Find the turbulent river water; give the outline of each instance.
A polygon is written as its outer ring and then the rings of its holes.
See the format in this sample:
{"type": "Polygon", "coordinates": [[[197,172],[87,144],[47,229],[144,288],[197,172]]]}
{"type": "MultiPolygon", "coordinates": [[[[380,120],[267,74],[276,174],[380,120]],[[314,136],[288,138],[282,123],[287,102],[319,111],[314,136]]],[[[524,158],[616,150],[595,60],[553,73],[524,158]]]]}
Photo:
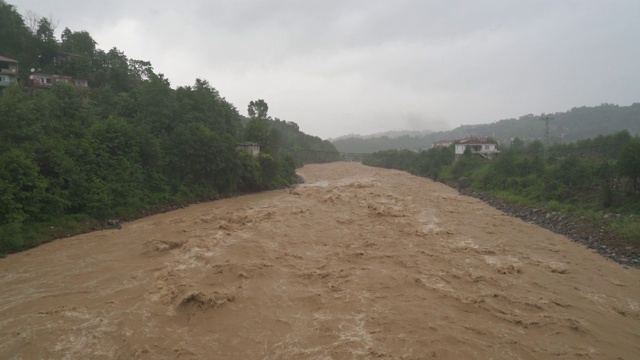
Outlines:
{"type": "Polygon", "coordinates": [[[124,224],[121,230],[106,230],[63,239],[0,260],[0,358],[5,359],[537,359],[640,359],[640,271],[611,262],[566,238],[507,215],[439,183],[400,172],[345,162],[306,166],[298,171],[306,182],[293,189],[266,192],[197,205],[124,224]]]}

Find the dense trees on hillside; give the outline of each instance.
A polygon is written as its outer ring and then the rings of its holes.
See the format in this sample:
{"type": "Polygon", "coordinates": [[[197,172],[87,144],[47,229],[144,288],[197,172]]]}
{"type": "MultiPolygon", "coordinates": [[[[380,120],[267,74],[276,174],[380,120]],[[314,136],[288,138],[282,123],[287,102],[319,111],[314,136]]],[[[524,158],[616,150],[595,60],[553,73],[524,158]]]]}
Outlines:
{"type": "Polygon", "coordinates": [[[169,207],[231,194],[277,188],[296,182],[295,166],[308,162],[334,160],[338,158],[335,148],[329,143],[300,132],[296,123],[270,119],[267,113],[269,105],[262,99],[249,104],[251,118],[247,125],[244,117],[204,79],[196,79],[193,85],[172,88],[168,79],[156,72],[149,62],[131,59],[115,48],[105,52],[96,48],[96,43],[86,31],[63,30],[60,41],[55,38],[49,19],[39,19],[35,32],[28,28],[14,7],[0,0],[0,55],[19,60],[21,67],[20,84],[2,89],[0,95],[0,248],[0,254],[24,249],[47,239],[86,229],[101,221],[112,218],[130,218],[169,207]],[[26,78],[31,67],[43,72],[84,78],[89,81],[90,89],[80,89],[70,84],[58,84],[46,89],[27,88],[26,78]],[[247,141],[258,143],[263,149],[257,157],[237,149],[238,144],[247,141]],[[328,155],[321,159],[309,157],[304,151],[323,150],[328,155]]]}

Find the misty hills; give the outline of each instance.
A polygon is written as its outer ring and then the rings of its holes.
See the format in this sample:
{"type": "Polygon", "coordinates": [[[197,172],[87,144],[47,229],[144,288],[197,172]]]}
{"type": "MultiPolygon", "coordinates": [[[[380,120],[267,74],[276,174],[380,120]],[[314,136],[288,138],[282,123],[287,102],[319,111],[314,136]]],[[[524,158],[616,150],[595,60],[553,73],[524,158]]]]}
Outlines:
{"type": "Polygon", "coordinates": [[[545,123],[539,119],[544,116],[552,117],[549,124],[550,143],[568,143],[583,139],[615,133],[626,129],[633,135],[640,135],[640,103],[635,103],[629,106],[620,106],[612,104],[603,104],[599,106],[573,108],[566,112],[536,115],[530,114],[522,116],[517,119],[505,119],[490,124],[470,125],[463,125],[448,131],[441,131],[415,135],[408,132],[404,135],[396,136],[392,133],[369,137],[348,137],[338,138],[331,141],[340,152],[355,153],[369,153],[391,149],[406,149],[418,151],[430,147],[433,142],[440,140],[453,140],[473,135],[492,136],[503,146],[508,146],[513,138],[518,137],[527,143],[537,140],[543,140],[545,132],[545,123]]]}
{"type": "Polygon", "coordinates": [[[370,139],[371,138],[383,137],[396,138],[404,136],[415,137],[420,137],[425,136],[433,132],[429,130],[420,131],[404,130],[394,130],[392,131],[380,132],[367,135],[353,134],[345,135],[338,137],[334,139],[329,139],[329,141],[333,141],[350,138],[370,139]]]}

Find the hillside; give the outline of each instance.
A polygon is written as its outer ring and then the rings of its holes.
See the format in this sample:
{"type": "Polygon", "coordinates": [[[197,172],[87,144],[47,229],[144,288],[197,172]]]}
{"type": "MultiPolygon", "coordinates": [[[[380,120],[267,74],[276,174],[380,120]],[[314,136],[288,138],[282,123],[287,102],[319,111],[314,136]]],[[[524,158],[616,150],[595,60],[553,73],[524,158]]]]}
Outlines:
{"type": "Polygon", "coordinates": [[[528,143],[544,137],[544,122],[539,120],[541,116],[549,116],[553,118],[550,122],[550,143],[567,143],[598,136],[612,134],[622,130],[627,130],[633,135],[640,134],[640,103],[635,103],[629,106],[621,106],[610,104],[603,104],[599,106],[574,108],[566,112],[536,115],[531,114],[522,116],[517,119],[505,119],[490,124],[474,125],[463,125],[449,131],[434,132],[423,136],[404,136],[396,138],[387,137],[361,138],[343,138],[331,141],[340,152],[355,153],[369,153],[391,149],[399,149],[420,150],[428,147],[434,142],[440,140],[451,140],[473,135],[483,135],[495,137],[502,144],[509,144],[511,139],[517,137],[528,143]]]}
{"type": "Polygon", "coordinates": [[[40,18],[35,29],[27,26],[15,7],[0,0],[0,63],[3,75],[0,87],[0,256],[38,245],[42,242],[114,223],[205,200],[288,186],[298,181],[294,168],[305,163],[331,161],[338,157],[337,151],[331,143],[301,132],[296,122],[271,119],[265,100],[250,101],[248,108],[249,121],[205,79],[196,78],[192,86],[172,87],[170,81],[147,61],[132,59],[116,48],[101,50],[88,32],[63,29],[61,39],[55,37],[54,27],[47,18],[40,18]]]}

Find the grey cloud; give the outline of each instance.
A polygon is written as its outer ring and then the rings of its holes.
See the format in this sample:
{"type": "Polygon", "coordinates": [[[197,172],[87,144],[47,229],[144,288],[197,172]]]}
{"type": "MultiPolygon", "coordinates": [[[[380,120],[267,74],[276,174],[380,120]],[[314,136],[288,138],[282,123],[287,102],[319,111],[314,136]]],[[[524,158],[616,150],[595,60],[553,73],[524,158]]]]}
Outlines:
{"type": "Polygon", "coordinates": [[[337,136],[350,132],[367,133],[404,127],[419,130],[450,124],[489,122],[528,113],[562,111],[574,106],[595,105],[605,102],[628,104],[638,101],[640,71],[636,65],[640,50],[635,44],[640,25],[636,18],[640,11],[640,2],[629,0],[595,1],[520,0],[396,1],[379,0],[311,1],[276,0],[197,1],[94,1],[64,0],[46,3],[36,0],[11,1],[23,11],[29,9],[59,18],[61,28],[91,31],[102,48],[119,47],[132,57],[151,61],[157,71],[165,73],[175,85],[191,84],[196,77],[205,77],[242,111],[251,99],[263,98],[269,103],[272,115],[299,123],[303,130],[324,137],[337,136]]]}

